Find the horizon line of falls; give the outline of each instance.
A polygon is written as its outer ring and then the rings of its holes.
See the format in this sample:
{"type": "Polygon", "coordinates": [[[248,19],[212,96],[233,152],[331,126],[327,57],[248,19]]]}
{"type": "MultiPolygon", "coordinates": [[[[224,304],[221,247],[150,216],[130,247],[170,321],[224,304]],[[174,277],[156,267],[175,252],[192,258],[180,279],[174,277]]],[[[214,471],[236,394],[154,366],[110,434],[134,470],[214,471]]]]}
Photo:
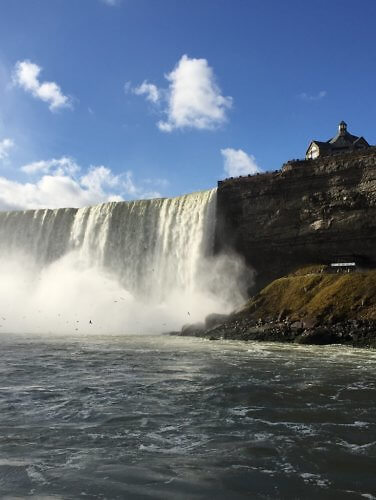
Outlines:
{"type": "Polygon", "coordinates": [[[158,333],[180,329],[183,324],[202,321],[207,314],[214,312],[229,312],[244,300],[244,291],[250,277],[241,258],[235,255],[213,255],[216,202],[216,189],[173,198],[107,203],[85,208],[45,209],[0,213],[0,332],[29,333],[107,333],[111,334],[158,333]]]}

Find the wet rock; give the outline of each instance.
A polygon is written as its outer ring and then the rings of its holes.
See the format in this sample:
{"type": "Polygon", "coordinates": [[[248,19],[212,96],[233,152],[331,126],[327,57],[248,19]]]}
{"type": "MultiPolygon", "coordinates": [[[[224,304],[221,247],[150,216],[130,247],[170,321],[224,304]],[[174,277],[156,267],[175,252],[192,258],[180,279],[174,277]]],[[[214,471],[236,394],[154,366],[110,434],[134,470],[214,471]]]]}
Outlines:
{"type": "Polygon", "coordinates": [[[317,326],[318,324],[318,320],[315,318],[306,318],[302,321],[304,329],[311,329],[317,326]]]}
{"type": "Polygon", "coordinates": [[[338,343],[364,348],[376,347],[376,321],[362,319],[342,321],[334,323],[321,319],[318,325],[318,320],[310,318],[292,322],[286,319],[282,321],[266,321],[262,318],[257,319],[245,314],[240,315],[230,315],[223,323],[212,328],[206,328],[204,323],[189,324],[184,326],[178,335],[202,337],[211,340],[227,339],[232,340],[278,342],[319,345],[338,343]]]}
{"type": "Polygon", "coordinates": [[[224,314],[213,313],[213,314],[208,315],[205,319],[205,327],[206,329],[210,329],[222,324],[227,320],[229,316],[224,314]]]}
{"type": "Polygon", "coordinates": [[[298,332],[299,332],[303,331],[304,327],[304,323],[301,321],[294,321],[290,326],[291,330],[298,332]]]}
{"type": "Polygon", "coordinates": [[[295,339],[295,342],[301,344],[324,345],[335,343],[339,343],[339,337],[333,332],[328,328],[321,327],[314,329],[305,331],[295,339]]]}
{"type": "Polygon", "coordinates": [[[195,323],[193,324],[187,324],[182,327],[181,334],[183,336],[193,336],[198,335],[204,332],[205,330],[205,324],[203,323],[195,323]]]}

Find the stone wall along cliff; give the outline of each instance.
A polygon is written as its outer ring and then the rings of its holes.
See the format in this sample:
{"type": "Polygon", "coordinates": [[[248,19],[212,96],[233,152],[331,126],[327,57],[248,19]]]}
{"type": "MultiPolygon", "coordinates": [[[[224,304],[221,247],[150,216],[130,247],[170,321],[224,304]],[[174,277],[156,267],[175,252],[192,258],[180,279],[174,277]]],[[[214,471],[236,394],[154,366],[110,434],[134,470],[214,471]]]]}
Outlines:
{"type": "Polygon", "coordinates": [[[218,182],[216,244],[217,249],[235,248],[257,272],[255,289],[259,289],[272,280],[305,265],[317,263],[328,264],[337,256],[358,255],[369,268],[376,264],[376,146],[364,152],[351,153],[311,160],[293,161],[285,164],[280,171],[225,180],[218,182]]]}

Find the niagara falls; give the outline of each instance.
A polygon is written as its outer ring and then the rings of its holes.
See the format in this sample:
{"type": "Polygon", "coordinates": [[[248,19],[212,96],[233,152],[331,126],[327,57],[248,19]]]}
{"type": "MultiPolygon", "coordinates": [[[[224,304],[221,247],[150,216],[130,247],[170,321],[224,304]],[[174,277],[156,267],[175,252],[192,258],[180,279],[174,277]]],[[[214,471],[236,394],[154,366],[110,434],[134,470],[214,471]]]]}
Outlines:
{"type": "Polygon", "coordinates": [[[0,266],[2,278],[0,286],[1,314],[1,326],[9,332],[34,333],[73,333],[146,334],[176,331],[186,323],[201,321],[208,313],[220,311],[229,312],[244,301],[247,284],[251,283],[252,273],[235,253],[214,255],[214,241],[216,193],[215,189],[176,198],[109,203],[80,209],[63,209],[0,213],[0,266]]]}

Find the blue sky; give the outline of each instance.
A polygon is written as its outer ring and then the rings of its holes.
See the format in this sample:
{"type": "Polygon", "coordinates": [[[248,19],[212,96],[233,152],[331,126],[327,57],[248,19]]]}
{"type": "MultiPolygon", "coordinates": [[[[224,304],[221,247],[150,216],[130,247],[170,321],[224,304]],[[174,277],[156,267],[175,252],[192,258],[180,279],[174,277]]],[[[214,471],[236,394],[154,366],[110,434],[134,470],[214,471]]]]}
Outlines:
{"type": "Polygon", "coordinates": [[[278,169],[285,160],[303,156],[310,139],[326,140],[335,134],[339,121],[345,119],[352,133],[363,136],[371,143],[376,143],[376,101],[375,40],[376,1],[360,0],[356,4],[348,0],[195,0],[0,0],[0,209],[7,209],[49,206],[80,206],[113,199],[128,199],[157,196],[172,196],[212,187],[229,173],[243,173],[278,169]]]}

